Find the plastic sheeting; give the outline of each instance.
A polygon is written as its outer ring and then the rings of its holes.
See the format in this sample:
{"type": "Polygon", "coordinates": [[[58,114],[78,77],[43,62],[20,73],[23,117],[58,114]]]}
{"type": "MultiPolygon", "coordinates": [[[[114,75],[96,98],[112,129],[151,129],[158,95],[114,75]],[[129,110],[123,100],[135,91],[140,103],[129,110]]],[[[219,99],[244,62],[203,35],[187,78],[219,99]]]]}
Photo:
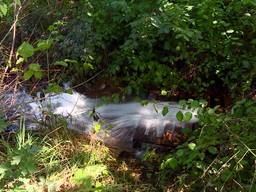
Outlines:
{"type": "Polygon", "coordinates": [[[6,118],[9,119],[14,116],[24,115],[27,123],[26,125],[27,129],[37,129],[39,122],[44,121],[44,114],[47,110],[47,114],[61,115],[67,119],[68,127],[81,133],[90,134],[94,132],[96,123],[101,125],[101,130],[97,135],[105,144],[118,153],[124,151],[132,153],[136,153],[142,145],[142,143],[148,143],[156,145],[162,145],[170,147],[175,146],[182,138],[181,129],[187,127],[191,127],[199,121],[196,116],[197,110],[182,109],[177,103],[169,102],[151,102],[146,105],[143,105],[137,102],[132,102],[117,104],[107,104],[98,106],[100,100],[87,98],[87,97],[76,92],[72,94],[67,93],[55,94],[47,94],[44,99],[38,98],[33,98],[24,91],[14,94],[6,94],[1,100],[5,105],[10,106],[6,113],[6,118]],[[176,114],[180,111],[184,113],[189,111],[193,114],[192,119],[188,122],[179,122],[176,118],[176,114]],[[161,114],[164,107],[168,107],[169,112],[165,115],[161,114]]]}

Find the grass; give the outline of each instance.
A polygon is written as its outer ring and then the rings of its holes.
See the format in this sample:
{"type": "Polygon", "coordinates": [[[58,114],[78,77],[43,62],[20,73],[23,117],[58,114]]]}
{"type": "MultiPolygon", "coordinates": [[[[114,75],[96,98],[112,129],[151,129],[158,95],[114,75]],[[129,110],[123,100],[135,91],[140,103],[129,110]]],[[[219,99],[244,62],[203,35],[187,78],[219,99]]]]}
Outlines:
{"type": "MultiPolygon", "coordinates": [[[[247,191],[252,192],[256,191],[256,137],[255,133],[256,117],[256,105],[255,101],[244,99],[234,105],[231,111],[220,113],[217,108],[207,108],[200,115],[200,126],[192,132],[188,132],[188,140],[163,156],[149,150],[141,160],[126,157],[117,158],[112,155],[109,149],[100,142],[94,139],[93,135],[89,137],[85,135],[77,134],[67,129],[65,119],[58,117],[46,128],[32,132],[26,131],[25,119],[21,118],[19,131],[12,133],[0,132],[0,191],[44,191],[48,192],[75,191],[139,191],[217,191],[247,191]]],[[[5,127],[9,123],[0,118],[0,129],[5,127]]]]}
{"type": "Polygon", "coordinates": [[[110,154],[109,149],[96,140],[90,140],[85,136],[76,134],[71,132],[64,127],[59,127],[46,130],[48,131],[27,132],[23,125],[17,134],[10,134],[7,139],[2,136],[0,140],[4,146],[0,151],[6,158],[1,158],[0,178],[1,180],[0,184],[3,191],[94,191],[152,191],[155,187],[149,183],[141,181],[139,177],[140,174],[138,166],[135,162],[127,162],[113,158],[110,154]]]}

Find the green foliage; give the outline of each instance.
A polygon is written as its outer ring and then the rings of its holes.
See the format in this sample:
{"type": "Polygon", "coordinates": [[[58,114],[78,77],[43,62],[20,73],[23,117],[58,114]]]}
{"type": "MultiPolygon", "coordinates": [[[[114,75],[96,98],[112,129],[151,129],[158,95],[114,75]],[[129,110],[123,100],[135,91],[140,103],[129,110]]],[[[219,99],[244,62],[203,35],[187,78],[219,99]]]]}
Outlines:
{"type": "Polygon", "coordinates": [[[223,84],[235,98],[251,90],[255,75],[255,37],[256,18],[254,1],[209,1],[187,0],[170,2],[166,0],[155,0],[149,3],[142,1],[97,0],[78,2],[71,5],[66,2],[65,7],[59,13],[65,15],[69,11],[75,16],[66,22],[61,21],[62,27],[51,27],[51,30],[57,33],[56,37],[60,50],[60,57],[68,55],[79,62],[75,70],[79,74],[85,62],[97,69],[105,68],[109,76],[127,84],[126,92],[138,94],[153,86],[160,89],[189,91],[199,95],[204,93],[208,90],[223,84]]]}
{"type": "Polygon", "coordinates": [[[40,64],[36,63],[31,63],[26,71],[25,70],[24,76],[24,80],[28,80],[32,77],[34,76],[37,79],[41,79],[43,75],[43,73],[42,73],[40,64]]]}
{"type": "Polygon", "coordinates": [[[22,127],[16,137],[16,142],[14,146],[12,146],[8,143],[1,139],[0,141],[2,146],[4,146],[6,153],[6,158],[3,163],[2,161],[0,167],[0,184],[1,188],[6,187],[5,184],[12,182],[12,187],[15,188],[24,184],[24,180],[32,175],[36,170],[36,164],[35,155],[38,150],[38,148],[34,145],[34,142],[29,134],[26,133],[25,130],[24,124],[20,124],[22,125],[22,127]]]}
{"type": "Polygon", "coordinates": [[[256,116],[256,105],[255,101],[249,100],[243,100],[235,104],[231,113],[217,113],[217,108],[208,108],[199,112],[200,125],[200,129],[190,132],[188,141],[183,144],[178,146],[176,150],[166,157],[160,167],[165,175],[166,174],[175,171],[176,176],[180,183],[180,185],[186,185],[190,186],[189,190],[192,191],[202,188],[206,190],[221,191],[236,191],[237,186],[239,183],[239,189],[247,191],[251,191],[255,190],[255,167],[254,163],[256,159],[255,146],[256,137],[254,133],[255,132],[256,116]],[[187,173],[182,175],[183,170],[187,173]],[[206,184],[211,182],[211,185],[206,184]]]}
{"type": "Polygon", "coordinates": [[[6,16],[8,9],[8,8],[7,4],[6,4],[1,1],[0,2],[0,17],[2,17],[6,16]]]}

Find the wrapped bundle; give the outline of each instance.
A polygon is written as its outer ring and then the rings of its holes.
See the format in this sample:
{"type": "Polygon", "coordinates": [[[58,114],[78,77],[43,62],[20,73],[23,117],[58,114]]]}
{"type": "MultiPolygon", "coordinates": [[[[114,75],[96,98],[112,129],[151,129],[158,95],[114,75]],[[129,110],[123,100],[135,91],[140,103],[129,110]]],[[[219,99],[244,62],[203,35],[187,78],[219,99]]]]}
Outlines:
{"type": "Polygon", "coordinates": [[[67,119],[68,128],[84,134],[91,134],[95,132],[95,124],[100,125],[101,129],[97,134],[97,138],[101,140],[118,155],[122,152],[127,152],[135,154],[142,150],[143,144],[148,144],[161,147],[166,147],[168,148],[176,146],[184,140],[184,136],[181,131],[182,128],[191,128],[196,124],[198,120],[196,116],[198,110],[185,109],[181,108],[177,103],[169,102],[149,102],[148,104],[144,105],[138,102],[131,102],[116,104],[107,104],[98,106],[99,101],[96,99],[87,98],[87,97],[74,91],[72,94],[67,93],[55,94],[48,94],[43,99],[33,98],[24,92],[20,92],[16,94],[7,94],[3,100],[7,103],[12,103],[12,109],[8,111],[7,118],[14,116],[24,115],[26,120],[26,128],[31,130],[39,128],[39,123],[45,120],[45,111],[48,114],[59,115],[67,119]],[[179,112],[185,113],[190,111],[192,115],[190,122],[181,122],[177,120],[176,115],[179,112]],[[167,111],[167,114],[162,114],[163,110],[167,111]]]}

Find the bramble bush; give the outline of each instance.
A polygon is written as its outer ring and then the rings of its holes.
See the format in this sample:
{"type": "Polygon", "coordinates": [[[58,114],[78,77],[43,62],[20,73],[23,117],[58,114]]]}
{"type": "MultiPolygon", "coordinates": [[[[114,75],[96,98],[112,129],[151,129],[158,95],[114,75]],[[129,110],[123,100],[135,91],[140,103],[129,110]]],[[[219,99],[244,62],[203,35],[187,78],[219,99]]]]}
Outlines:
{"type": "MultiPolygon", "coordinates": [[[[255,48],[256,4],[254,0],[239,1],[223,0],[212,1],[208,0],[201,1],[197,0],[190,1],[186,0],[179,1],[155,0],[148,3],[144,1],[110,0],[103,0],[99,1],[84,1],[74,2],[64,1],[62,5],[63,9],[59,14],[66,18],[64,26],[60,27],[58,35],[58,45],[60,57],[66,57],[77,60],[80,65],[77,69],[83,68],[84,64],[89,64],[96,69],[106,69],[109,76],[116,80],[124,82],[127,86],[125,91],[137,94],[153,87],[164,88],[171,90],[180,90],[198,95],[204,95],[205,92],[221,85],[235,98],[246,95],[254,88],[256,63],[255,48]]],[[[80,69],[75,71],[80,74],[80,69]]]]}

